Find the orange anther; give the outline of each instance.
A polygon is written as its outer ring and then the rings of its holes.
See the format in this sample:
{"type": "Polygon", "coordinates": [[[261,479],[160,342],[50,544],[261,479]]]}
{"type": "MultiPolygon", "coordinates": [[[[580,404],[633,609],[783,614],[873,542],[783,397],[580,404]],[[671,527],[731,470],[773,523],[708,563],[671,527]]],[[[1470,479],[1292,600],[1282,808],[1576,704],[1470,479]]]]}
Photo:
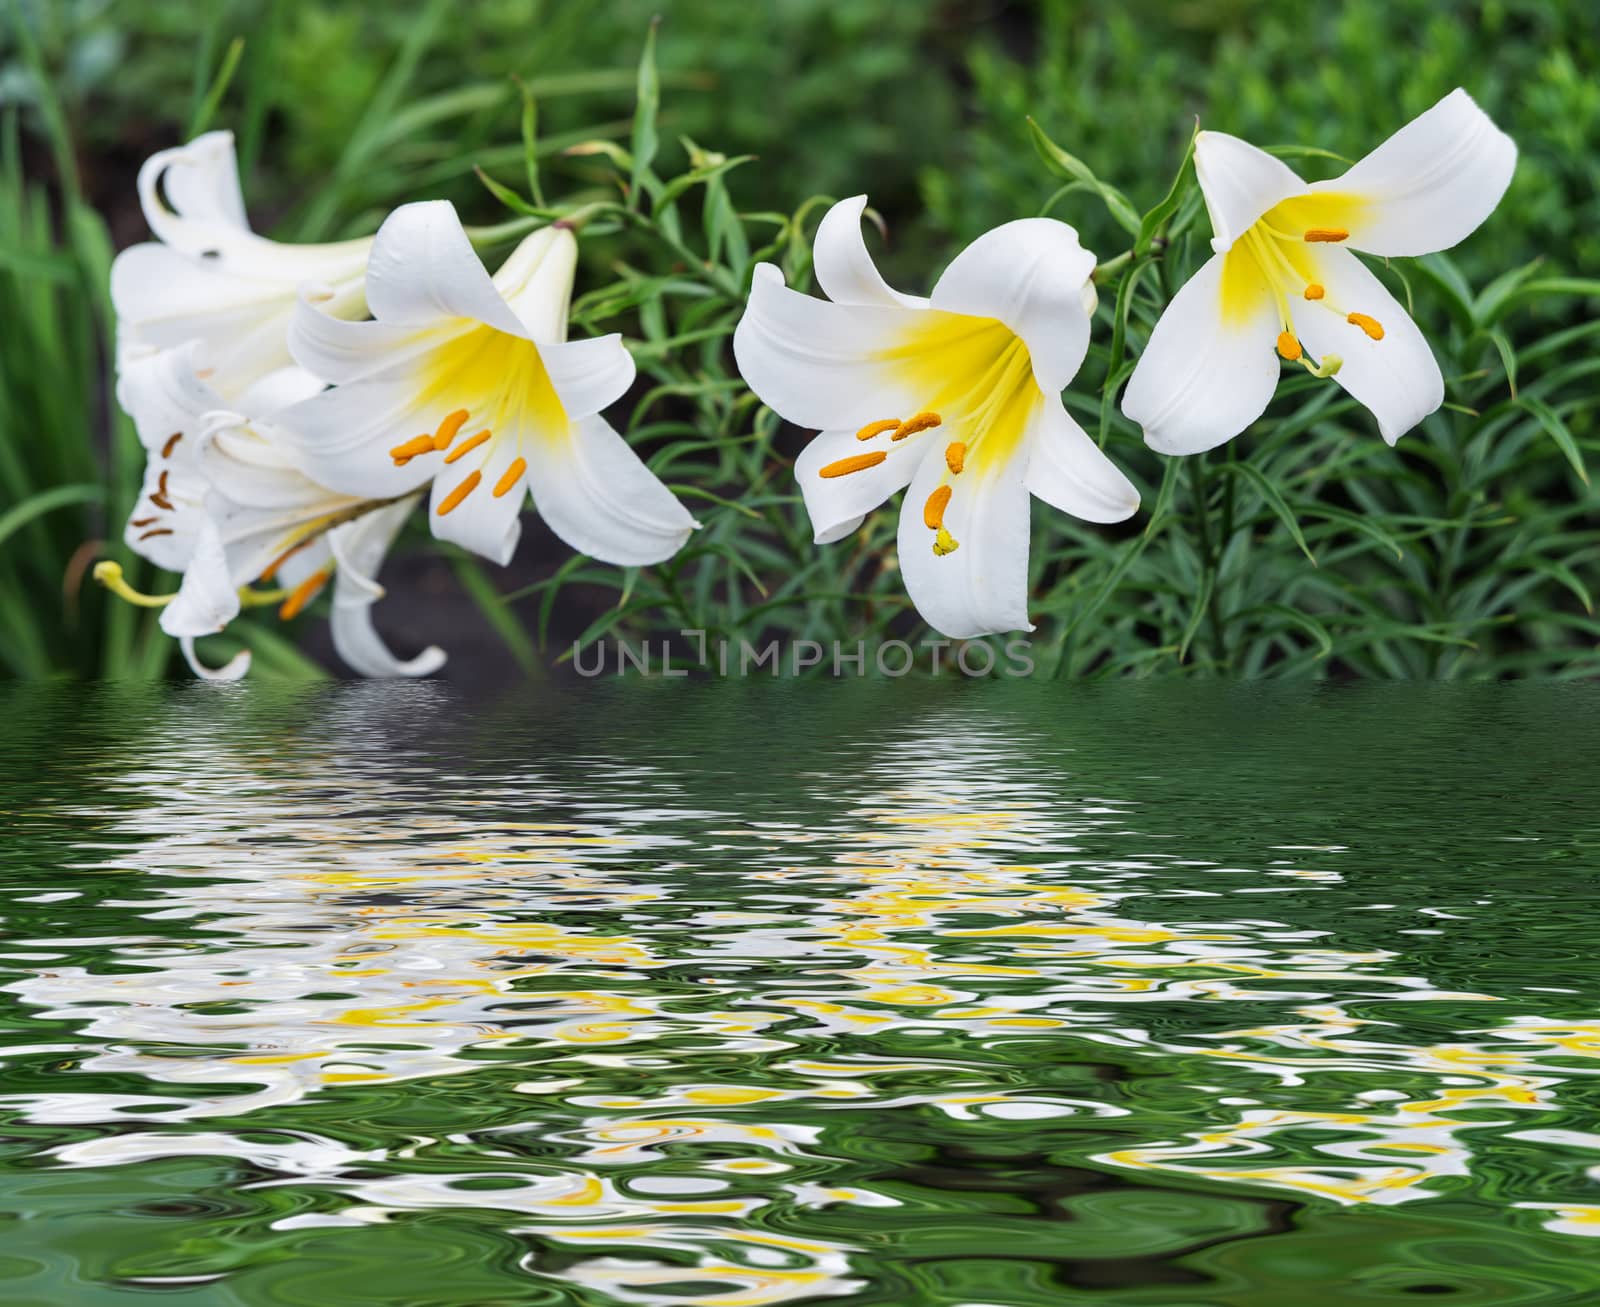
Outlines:
{"type": "Polygon", "coordinates": [[[879,465],[887,459],[887,452],[878,450],[856,455],[852,455],[819,468],[819,476],[829,479],[842,476],[879,465]]]}

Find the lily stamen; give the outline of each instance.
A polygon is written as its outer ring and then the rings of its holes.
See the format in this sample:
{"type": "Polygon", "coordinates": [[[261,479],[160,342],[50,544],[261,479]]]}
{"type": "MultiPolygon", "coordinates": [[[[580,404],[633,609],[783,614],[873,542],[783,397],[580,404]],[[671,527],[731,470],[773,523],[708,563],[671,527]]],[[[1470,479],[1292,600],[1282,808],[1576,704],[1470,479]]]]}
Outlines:
{"type": "Polygon", "coordinates": [[[436,447],[432,436],[424,433],[390,449],[389,453],[396,466],[404,466],[414,457],[433,451],[436,447]]]}
{"type": "Polygon", "coordinates": [[[165,442],[161,451],[162,458],[170,458],[175,447],[182,438],[182,431],[175,431],[165,442]]]}
{"type": "Polygon", "coordinates": [[[469,417],[468,409],[459,409],[450,413],[442,420],[431,439],[431,445],[434,450],[443,450],[447,448],[469,417]]]}
{"type": "Polygon", "coordinates": [[[1291,331],[1285,330],[1279,334],[1276,345],[1277,351],[1283,358],[1291,362],[1299,360],[1302,356],[1303,350],[1298,340],[1291,331]]]}
{"type": "Polygon", "coordinates": [[[495,498],[502,497],[513,489],[526,470],[527,465],[525,459],[519,456],[509,465],[494,487],[492,493],[495,498]]]}
{"type": "Polygon", "coordinates": [[[1304,241],[1311,243],[1335,243],[1342,242],[1348,239],[1349,233],[1345,228],[1312,228],[1305,231],[1303,237],[1304,241]]]}
{"type": "Polygon", "coordinates": [[[826,465],[819,469],[818,475],[823,478],[830,479],[843,476],[882,464],[887,458],[887,451],[877,450],[857,455],[853,455],[826,465]]]}
{"type": "Polygon", "coordinates": [[[480,470],[474,470],[465,477],[445,498],[440,504],[437,510],[438,516],[444,516],[450,513],[476,489],[482,479],[480,470]]]}
{"type": "Polygon", "coordinates": [[[284,563],[290,558],[309,546],[315,537],[311,535],[290,546],[272,560],[260,574],[258,579],[263,582],[270,582],[284,563]]]}
{"type": "Polygon", "coordinates": [[[963,471],[967,447],[963,441],[954,441],[947,446],[945,453],[946,464],[952,474],[959,474],[963,471]]]}
{"type": "Polygon", "coordinates": [[[291,591],[278,610],[280,620],[288,621],[299,615],[329,580],[333,571],[332,566],[325,566],[301,582],[291,591]]]}
{"type": "Polygon", "coordinates": [[[488,440],[491,435],[491,431],[487,429],[481,431],[465,442],[451,450],[445,457],[443,461],[447,464],[453,463],[488,440]]]}
{"type": "Polygon", "coordinates": [[[1357,326],[1370,338],[1376,341],[1384,338],[1384,330],[1380,322],[1366,314],[1358,312],[1351,312],[1346,316],[1346,321],[1357,326]]]}
{"type": "Polygon", "coordinates": [[[161,536],[169,536],[176,533],[170,528],[159,527],[144,532],[137,538],[142,541],[161,536]]]}
{"type": "Polygon", "coordinates": [[[929,495],[924,508],[924,524],[931,530],[939,530],[943,525],[943,516],[952,496],[952,488],[948,485],[940,485],[929,495]]]}
{"type": "Polygon", "coordinates": [[[872,422],[862,427],[857,433],[857,439],[861,441],[869,440],[882,433],[898,429],[901,424],[898,418],[890,418],[872,422]]]}
{"type": "Polygon", "coordinates": [[[938,529],[932,549],[935,555],[941,557],[948,555],[959,548],[959,543],[942,524],[938,529]]]}
{"type": "Polygon", "coordinates": [[[899,424],[890,439],[897,442],[922,431],[940,426],[943,420],[938,413],[923,411],[899,424]]]}
{"type": "Polygon", "coordinates": [[[1322,300],[1325,295],[1325,289],[1320,283],[1309,283],[1304,290],[1304,298],[1309,301],[1315,301],[1322,300]]]}

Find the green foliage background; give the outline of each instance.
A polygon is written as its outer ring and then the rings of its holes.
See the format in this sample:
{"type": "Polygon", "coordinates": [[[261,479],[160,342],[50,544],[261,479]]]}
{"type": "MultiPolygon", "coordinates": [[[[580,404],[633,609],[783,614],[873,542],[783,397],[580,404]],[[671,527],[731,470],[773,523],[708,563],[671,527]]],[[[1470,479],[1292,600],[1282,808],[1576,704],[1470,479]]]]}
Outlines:
{"type": "MultiPolygon", "coordinates": [[[[537,101],[537,184],[551,204],[619,201],[619,179],[643,183],[588,230],[577,330],[624,330],[642,367],[628,432],[706,524],[680,558],[634,575],[548,550],[513,578],[444,556],[513,668],[551,665],[572,638],[701,628],[729,638],[919,636],[894,567],[892,506],[845,543],[814,548],[787,466],[804,441],[759,408],[733,377],[727,343],[754,257],[777,257],[802,282],[820,200],[868,189],[887,226],[883,265],[906,289],[925,288],[961,243],[1000,221],[1045,210],[1075,224],[1105,261],[1132,250],[1103,281],[1096,348],[1067,402],[1146,492],[1141,515],[1110,531],[1035,509],[1033,609],[1041,668],[1063,674],[1592,675],[1600,664],[1592,594],[1600,519],[1586,470],[1595,450],[1595,307],[1600,298],[1600,12],[1587,2],[1361,3],[1290,8],[1259,3],[1003,4],[706,0],[364,5],[278,0],[175,6],[148,0],[6,0],[0,59],[0,671],[11,676],[163,674],[171,652],[147,614],[110,602],[82,580],[136,492],[140,451],[106,393],[106,273],[114,248],[143,237],[131,180],[142,157],[208,124],[237,131],[255,225],[286,240],[368,233],[396,202],[446,195],[476,223],[501,223],[531,196],[518,77],[537,101]],[[1381,273],[1411,303],[1446,372],[1448,406],[1389,451],[1369,418],[1330,383],[1288,379],[1265,418],[1225,450],[1201,459],[1160,460],[1115,412],[1119,388],[1162,304],[1208,251],[1190,169],[1162,210],[1194,124],[1355,158],[1456,85],[1464,85],[1521,146],[1518,176],[1496,216],[1457,250],[1381,273]],[[657,11],[659,83],[636,67],[657,11]],[[1035,148],[1026,118],[1082,165],[1035,148]]],[[[258,619],[237,629],[266,674],[318,675],[291,629],[258,619]]],[[[1309,176],[1337,171],[1335,160],[1293,157],[1309,176]]],[[[125,558],[137,585],[171,587],[125,558]]]]}

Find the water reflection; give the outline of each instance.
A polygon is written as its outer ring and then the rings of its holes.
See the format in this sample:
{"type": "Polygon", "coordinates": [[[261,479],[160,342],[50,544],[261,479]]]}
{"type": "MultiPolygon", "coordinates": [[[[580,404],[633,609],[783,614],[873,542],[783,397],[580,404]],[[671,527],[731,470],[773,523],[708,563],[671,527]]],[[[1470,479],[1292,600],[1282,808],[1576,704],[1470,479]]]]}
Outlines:
{"type": "MultiPolygon", "coordinates": [[[[917,1272],[918,1259],[1005,1256],[1154,1257],[1260,1228],[1224,1197],[1378,1207],[1487,1194],[1496,1219],[1570,1238],[1600,1233],[1590,1180],[1573,1160],[1600,1147],[1581,1110],[1600,1063],[1600,1026],[1436,979],[1407,952],[1376,944],[1344,868],[1351,845],[1307,842],[1286,813],[1257,866],[1158,818],[1158,778],[1095,770],[1075,740],[977,702],[949,703],[763,756],[657,704],[644,730],[623,698],[535,725],[472,716],[439,688],[357,686],[291,704],[212,691],[167,699],[134,737],[83,760],[94,779],[47,808],[60,868],[11,902],[34,928],[11,933],[12,1058],[53,1067],[3,1095],[14,1116],[47,1136],[43,1166],[106,1171],[179,1159],[232,1159],[271,1230],[307,1240],[414,1219],[490,1220],[512,1273],[626,1302],[764,1304],[912,1286],[930,1301],[978,1301],[917,1272]],[[1141,1225],[1117,1207],[1152,1195],[1175,1206],[1141,1225]],[[82,905],[70,897],[105,879],[113,888],[82,905]]],[[[1035,1302],[1027,1286],[982,1301],[1035,1302]]]]}

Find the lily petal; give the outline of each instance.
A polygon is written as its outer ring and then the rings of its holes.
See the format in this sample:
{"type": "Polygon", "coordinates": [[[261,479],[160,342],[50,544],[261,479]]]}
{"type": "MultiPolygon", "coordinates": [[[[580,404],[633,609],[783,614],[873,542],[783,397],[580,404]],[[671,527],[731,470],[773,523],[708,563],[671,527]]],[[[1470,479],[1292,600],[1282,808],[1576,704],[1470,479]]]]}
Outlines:
{"type": "Polygon", "coordinates": [[[1032,631],[1027,614],[1027,579],[1030,526],[1029,493],[1025,483],[1025,460],[1018,456],[985,464],[972,462],[954,482],[943,520],[959,548],[940,557],[933,553],[934,534],[924,521],[924,507],[930,495],[947,477],[943,450],[930,447],[920,463],[903,503],[898,530],[898,556],[907,591],[925,622],[949,638],[959,639],[1012,630],[1032,631]]]}
{"type": "Polygon", "coordinates": [[[1107,523],[1121,522],[1136,513],[1141,499],[1136,488],[1055,398],[1049,396],[1039,408],[1028,437],[1027,489],[1035,496],[1069,515],[1088,522],[1107,523]]]}
{"type": "Polygon", "coordinates": [[[341,493],[366,498],[386,498],[408,493],[425,483],[438,469],[434,459],[419,458],[397,465],[386,454],[387,448],[433,427],[438,419],[430,412],[424,415],[425,383],[418,378],[416,366],[398,366],[355,384],[334,387],[277,414],[283,444],[312,480],[341,493]]]}
{"type": "Polygon", "coordinates": [[[1314,195],[1330,194],[1349,201],[1348,247],[1386,256],[1415,256],[1450,248],[1472,233],[1494,210],[1512,180],[1517,158],[1516,146],[1460,87],[1402,128],[1339,177],[1311,186],[1314,195]]]}
{"type": "Polygon", "coordinates": [[[1273,346],[1280,326],[1275,303],[1265,283],[1252,283],[1247,262],[1233,269],[1224,313],[1224,276],[1229,260],[1242,259],[1242,254],[1215,254],[1180,290],[1161,316],[1127,386],[1122,403],[1123,414],[1143,428],[1147,445],[1163,454],[1193,454],[1220,445],[1249,426],[1264,411],[1276,388],[1281,368],[1273,346]]]}
{"type": "Polygon", "coordinates": [[[787,289],[777,266],[762,263],[755,268],[748,304],[734,335],[734,352],[741,376],[763,402],[791,423],[817,429],[860,428],[871,421],[915,413],[921,398],[883,358],[916,325],[919,311],[900,308],[835,304],[787,289]]]}
{"type": "Polygon", "coordinates": [[[527,329],[501,296],[472,246],[452,204],[447,201],[422,201],[401,206],[386,219],[375,238],[367,269],[366,298],[373,316],[385,323],[417,327],[432,326],[447,318],[467,318],[482,322],[514,336],[528,338],[527,329]]]}
{"type": "Polygon", "coordinates": [[[636,375],[636,364],[623,344],[619,333],[603,337],[539,344],[539,356],[568,416],[575,420],[599,412],[620,398],[632,385],[636,375]]]}
{"type": "Polygon", "coordinates": [[[191,429],[200,414],[220,406],[220,396],[197,375],[196,366],[200,344],[192,341],[177,348],[133,360],[117,379],[116,400],[132,419],[142,445],[147,452],[158,453],[167,446],[173,434],[191,429]]]}
{"type": "Polygon", "coordinates": [[[214,683],[231,683],[240,680],[247,674],[252,662],[252,656],[249,650],[241,650],[232,657],[227,664],[219,668],[210,668],[199,660],[194,637],[181,637],[179,643],[183,656],[191,670],[197,677],[214,683]]]}
{"type": "Polygon", "coordinates": [[[144,162],[138,176],[138,190],[146,221],[159,239],[173,249],[197,258],[215,248],[218,227],[250,231],[239,181],[233,134],[224,130],[205,133],[184,145],[156,153],[144,162]]]}
{"type": "Polygon", "coordinates": [[[965,248],[947,268],[933,289],[930,303],[937,309],[1000,321],[1018,335],[1028,347],[1037,384],[1048,394],[1060,391],[1078,371],[1088,348],[1090,325],[1083,292],[1095,268],[1095,256],[1081,246],[1074,228],[1047,217],[1011,221],[987,232],[965,248]]]}
{"type": "Polygon", "coordinates": [[[176,598],[162,609],[159,621],[162,631],[173,637],[196,637],[221,631],[241,610],[236,586],[230,576],[223,544],[216,524],[207,519],[196,532],[194,550],[176,598]]]}
{"type": "Polygon", "coordinates": [[[1235,136],[1213,131],[1201,131],[1196,138],[1194,155],[1196,172],[1213,230],[1212,249],[1219,254],[1229,249],[1266,211],[1288,197],[1305,192],[1307,184],[1282,161],[1235,136]]]}
{"type": "Polygon", "coordinates": [[[935,437],[925,432],[894,443],[881,439],[870,446],[861,444],[853,430],[821,432],[802,450],[794,470],[813,526],[816,544],[832,543],[852,533],[867,514],[909,484],[935,437]],[[823,477],[819,472],[826,466],[871,452],[884,452],[884,462],[839,476],[823,477]]]}
{"type": "Polygon", "coordinates": [[[394,539],[419,499],[415,497],[370,513],[331,532],[329,540],[337,564],[331,618],[331,634],[336,651],[347,666],[360,675],[377,678],[426,676],[438,670],[446,662],[446,652],[432,645],[411,659],[399,659],[391,652],[373,625],[372,607],[383,592],[374,579],[394,539]]]}
{"type": "Polygon", "coordinates": [[[538,230],[527,237],[497,270],[492,279],[497,292],[508,304],[523,324],[527,337],[543,344],[564,340],[567,332],[567,321],[578,258],[578,243],[570,228],[552,226],[538,230]]]}
{"type": "Polygon", "coordinates": [[[418,328],[371,321],[353,321],[330,314],[302,293],[288,324],[287,349],[299,366],[329,384],[346,384],[409,365],[437,344],[434,335],[418,328]]]}
{"type": "Polygon", "coordinates": [[[814,273],[819,287],[835,303],[885,307],[926,308],[929,302],[924,298],[906,295],[892,289],[879,272],[864,242],[861,222],[869,198],[862,194],[835,203],[824,216],[815,235],[813,251],[814,273]]]}
{"type": "Polygon", "coordinates": [[[1375,414],[1383,437],[1390,445],[1444,402],[1443,376],[1422,334],[1401,305],[1358,258],[1344,249],[1328,248],[1312,256],[1328,301],[1365,315],[1382,325],[1382,340],[1372,340],[1360,326],[1350,324],[1335,313],[1318,310],[1316,305],[1303,302],[1293,308],[1296,332],[1304,346],[1317,358],[1337,355],[1344,361],[1334,380],[1375,414]]]}
{"type": "Polygon", "coordinates": [[[527,479],[537,510],[556,535],[576,551],[605,562],[623,566],[642,566],[661,562],[678,552],[698,524],[680,502],[605,419],[595,414],[573,422],[565,433],[540,433],[523,439],[520,448],[528,463],[527,479]]]}
{"type": "Polygon", "coordinates": [[[144,216],[158,240],[175,252],[230,277],[258,280],[290,293],[297,282],[315,280],[337,283],[360,274],[371,242],[369,238],[322,244],[282,244],[256,235],[249,229],[239,188],[237,163],[231,132],[207,133],[184,145],[156,153],[140,169],[137,185],[144,216]]]}

